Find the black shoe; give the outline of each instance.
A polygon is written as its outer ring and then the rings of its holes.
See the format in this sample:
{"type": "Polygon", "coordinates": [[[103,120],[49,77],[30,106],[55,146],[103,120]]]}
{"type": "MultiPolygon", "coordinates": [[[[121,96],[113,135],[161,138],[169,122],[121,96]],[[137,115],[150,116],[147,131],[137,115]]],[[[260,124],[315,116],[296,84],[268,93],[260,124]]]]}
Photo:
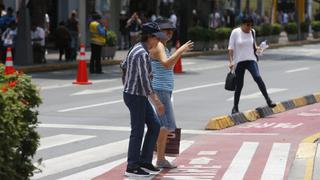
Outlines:
{"type": "Polygon", "coordinates": [[[276,107],[276,104],[274,103],[270,100],[268,100],[267,103],[270,108],[272,108],[276,107]]]}
{"type": "Polygon", "coordinates": [[[151,174],[156,174],[160,172],[160,170],[161,169],[157,168],[150,163],[141,163],[140,165],[141,169],[142,169],[147,172],[151,174]]]}
{"type": "Polygon", "coordinates": [[[233,107],[232,110],[232,114],[235,114],[239,112],[239,111],[238,107],[233,107]]]}
{"type": "Polygon", "coordinates": [[[125,173],[125,176],[130,177],[146,177],[150,176],[150,173],[147,172],[143,170],[139,167],[139,168],[132,169],[128,169],[128,167],[125,173]]]}

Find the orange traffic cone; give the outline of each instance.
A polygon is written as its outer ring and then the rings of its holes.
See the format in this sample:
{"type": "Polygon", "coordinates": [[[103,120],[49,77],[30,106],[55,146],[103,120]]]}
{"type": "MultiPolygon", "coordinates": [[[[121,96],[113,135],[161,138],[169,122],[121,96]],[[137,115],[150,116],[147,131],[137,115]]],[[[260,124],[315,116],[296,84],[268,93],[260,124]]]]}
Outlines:
{"type": "Polygon", "coordinates": [[[77,61],[79,61],[78,65],[77,80],[72,84],[78,84],[83,85],[92,84],[92,82],[89,82],[88,79],[87,72],[87,68],[85,56],[85,48],[84,44],[81,44],[80,49],[80,59],[77,61]]]}
{"type": "Polygon", "coordinates": [[[12,55],[11,49],[9,46],[7,49],[6,61],[5,66],[5,73],[6,75],[13,74],[15,70],[14,70],[13,66],[12,55]]]}
{"type": "MultiPolygon", "coordinates": [[[[182,67],[181,56],[180,56],[178,61],[177,62],[174,67],[174,73],[182,73],[182,67]]],[[[177,40],[176,44],[176,48],[177,50],[180,46],[180,42],[181,41],[177,40]]]]}

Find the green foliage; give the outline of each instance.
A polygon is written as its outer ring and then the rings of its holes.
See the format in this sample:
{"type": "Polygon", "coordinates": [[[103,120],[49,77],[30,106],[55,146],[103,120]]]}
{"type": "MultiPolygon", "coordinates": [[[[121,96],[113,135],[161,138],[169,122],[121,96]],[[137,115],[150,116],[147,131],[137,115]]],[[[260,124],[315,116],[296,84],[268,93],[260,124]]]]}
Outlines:
{"type": "Polygon", "coordinates": [[[288,23],[286,26],[285,24],[284,30],[285,30],[287,34],[297,34],[298,32],[297,28],[297,24],[293,22],[288,23]]]}
{"type": "Polygon", "coordinates": [[[261,25],[260,34],[262,36],[267,36],[271,35],[272,30],[272,26],[270,24],[266,23],[261,25]]]}
{"type": "Polygon", "coordinates": [[[223,27],[219,28],[218,27],[215,31],[216,39],[219,40],[225,40],[229,38],[231,34],[232,30],[231,28],[223,27]]]}
{"type": "Polygon", "coordinates": [[[255,26],[254,29],[256,33],[257,38],[258,37],[262,36],[261,33],[261,26],[255,26]]]}
{"type": "Polygon", "coordinates": [[[281,25],[279,24],[273,24],[272,23],[271,28],[272,26],[271,35],[280,35],[281,31],[281,25]]]}
{"type": "Polygon", "coordinates": [[[313,21],[311,22],[312,30],[316,32],[320,32],[320,21],[313,21]]]}
{"type": "Polygon", "coordinates": [[[109,46],[116,46],[117,44],[117,36],[115,32],[109,30],[107,33],[106,45],[109,46]]]}
{"type": "Polygon", "coordinates": [[[304,33],[308,33],[309,31],[309,27],[310,23],[308,22],[303,22],[300,24],[301,30],[301,32],[304,33]]]}
{"type": "Polygon", "coordinates": [[[200,26],[196,26],[191,28],[188,30],[188,35],[189,39],[195,42],[198,41],[205,41],[207,39],[208,35],[205,31],[206,31],[205,28],[204,28],[200,26]]]}
{"type": "Polygon", "coordinates": [[[31,82],[31,78],[22,73],[16,72],[11,75],[4,75],[4,66],[0,63],[0,180],[25,180],[32,176],[33,172],[37,168],[33,165],[32,158],[36,152],[36,150],[39,145],[39,135],[36,130],[38,122],[37,117],[38,113],[35,109],[41,102],[39,95],[39,93],[36,88],[31,82]]]}

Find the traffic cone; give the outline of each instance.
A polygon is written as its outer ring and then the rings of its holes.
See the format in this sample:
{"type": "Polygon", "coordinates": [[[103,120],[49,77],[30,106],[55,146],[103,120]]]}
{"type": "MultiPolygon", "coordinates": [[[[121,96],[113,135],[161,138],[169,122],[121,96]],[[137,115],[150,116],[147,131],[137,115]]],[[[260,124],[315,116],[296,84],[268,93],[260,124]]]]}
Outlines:
{"type": "Polygon", "coordinates": [[[6,61],[5,66],[5,73],[6,75],[13,74],[15,70],[14,70],[13,66],[12,55],[11,49],[9,46],[7,49],[6,61]]]}
{"type": "Polygon", "coordinates": [[[77,80],[72,84],[76,84],[83,85],[91,84],[93,83],[88,81],[87,68],[85,56],[85,48],[84,44],[81,44],[80,49],[80,59],[77,61],[79,62],[78,65],[77,80]]]}
{"type": "MultiPolygon", "coordinates": [[[[174,67],[174,73],[182,73],[182,67],[181,56],[180,56],[178,61],[177,62],[174,67]]],[[[180,49],[180,42],[181,41],[177,40],[176,45],[176,51],[179,47],[180,49]]]]}

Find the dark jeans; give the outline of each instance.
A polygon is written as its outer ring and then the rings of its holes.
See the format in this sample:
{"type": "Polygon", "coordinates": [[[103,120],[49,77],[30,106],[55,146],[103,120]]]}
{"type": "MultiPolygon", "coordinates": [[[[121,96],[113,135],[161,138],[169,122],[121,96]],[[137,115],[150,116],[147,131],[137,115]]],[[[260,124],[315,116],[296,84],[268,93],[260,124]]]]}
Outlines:
{"type": "Polygon", "coordinates": [[[261,92],[267,101],[271,100],[270,99],[267,92],[266,87],[260,75],[257,62],[255,61],[244,61],[237,64],[235,72],[236,76],[236,88],[234,96],[234,106],[237,107],[238,107],[240,97],[243,86],[245,70],[247,69],[251,74],[253,78],[257,84],[261,92]]]}
{"type": "Polygon", "coordinates": [[[101,57],[102,45],[91,44],[91,50],[90,67],[90,73],[100,73],[102,72],[101,61],[101,57]]]}
{"type": "Polygon", "coordinates": [[[153,153],[154,148],[157,140],[160,128],[159,122],[155,116],[153,109],[150,103],[147,98],[148,97],[134,95],[123,93],[124,101],[130,112],[131,124],[131,131],[129,143],[128,153],[128,157],[127,161],[128,163],[127,168],[131,169],[139,167],[139,163],[152,163],[153,153]],[[140,153],[144,131],[145,123],[148,129],[144,139],[143,147],[140,153]]]}

